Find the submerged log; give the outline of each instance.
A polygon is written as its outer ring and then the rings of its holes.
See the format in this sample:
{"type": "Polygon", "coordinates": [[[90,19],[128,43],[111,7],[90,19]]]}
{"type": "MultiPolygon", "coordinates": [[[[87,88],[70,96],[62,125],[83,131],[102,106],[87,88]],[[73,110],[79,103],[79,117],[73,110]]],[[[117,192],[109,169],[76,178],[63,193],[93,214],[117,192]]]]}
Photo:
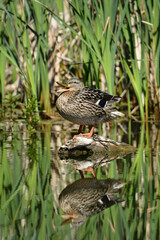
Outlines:
{"type": "Polygon", "coordinates": [[[68,164],[72,164],[76,169],[81,170],[86,170],[89,168],[95,168],[93,169],[100,167],[104,165],[108,162],[110,162],[118,158],[126,155],[135,151],[137,149],[136,148],[127,144],[114,141],[113,140],[104,138],[95,134],[90,138],[86,138],[85,136],[81,135],[75,138],[76,139],[71,139],[66,143],[62,146],[60,148],[58,152],[59,158],[64,161],[68,164]]]}

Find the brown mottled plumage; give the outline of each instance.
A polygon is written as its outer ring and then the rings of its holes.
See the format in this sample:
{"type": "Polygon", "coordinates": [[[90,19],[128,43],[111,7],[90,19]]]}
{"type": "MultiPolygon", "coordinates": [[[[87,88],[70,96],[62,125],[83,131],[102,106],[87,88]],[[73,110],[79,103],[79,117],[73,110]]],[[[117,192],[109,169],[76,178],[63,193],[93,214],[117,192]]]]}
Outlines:
{"type": "Polygon", "coordinates": [[[119,116],[123,116],[123,114],[117,111],[115,107],[110,105],[115,102],[120,100],[120,98],[111,95],[100,90],[94,89],[88,87],[84,87],[82,83],[79,79],[73,78],[68,80],[68,84],[64,85],[59,83],[59,85],[65,86],[67,88],[57,91],[62,93],[57,97],[56,105],[57,109],[61,116],[68,120],[72,122],[80,125],[79,133],[81,129],[81,126],[86,125],[92,125],[93,127],[88,137],[92,136],[95,125],[98,123],[109,121],[113,120],[119,116]]]}
{"type": "Polygon", "coordinates": [[[111,206],[119,202],[120,202],[120,200],[116,195],[125,184],[122,180],[111,179],[99,180],[98,180],[94,178],[85,178],[76,181],[66,187],[61,193],[59,197],[59,201],[61,209],[68,215],[65,215],[61,216],[68,219],[63,223],[67,223],[71,222],[74,224],[82,224],[86,219],[86,218],[98,213],[111,206]]]}

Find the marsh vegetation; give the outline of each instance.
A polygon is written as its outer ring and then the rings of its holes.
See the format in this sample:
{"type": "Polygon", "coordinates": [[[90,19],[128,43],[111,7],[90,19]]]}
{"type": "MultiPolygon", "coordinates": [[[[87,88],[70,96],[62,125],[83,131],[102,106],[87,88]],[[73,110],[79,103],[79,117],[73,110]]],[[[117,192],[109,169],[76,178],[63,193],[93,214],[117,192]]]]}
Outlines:
{"type": "MultiPolygon", "coordinates": [[[[160,43],[159,39],[160,19],[160,4],[158,0],[123,1],[97,0],[87,1],[83,0],[67,1],[60,0],[50,1],[27,0],[23,1],[16,0],[10,1],[2,0],[0,4],[0,129],[0,239],[7,239],[158,239],[160,232],[160,102],[160,78],[159,69],[160,43]],[[58,154],[60,147],[68,142],[77,131],[78,126],[66,121],[59,116],[55,108],[57,81],[63,82],[72,77],[82,78],[85,85],[103,90],[122,98],[118,107],[126,116],[120,120],[96,126],[95,133],[116,142],[128,144],[136,148],[135,152],[126,156],[122,156],[110,162],[94,168],[98,180],[107,178],[118,179],[123,179],[125,185],[119,197],[122,201],[105,210],[86,219],[83,225],[77,227],[67,224],[61,226],[63,212],[59,205],[58,197],[64,188],[80,178],[79,172],[68,162],[63,161],[58,154]]],[[[84,172],[85,178],[93,177],[90,172],[84,172]]],[[[95,160],[99,158],[99,156],[94,156],[95,160]]]]}

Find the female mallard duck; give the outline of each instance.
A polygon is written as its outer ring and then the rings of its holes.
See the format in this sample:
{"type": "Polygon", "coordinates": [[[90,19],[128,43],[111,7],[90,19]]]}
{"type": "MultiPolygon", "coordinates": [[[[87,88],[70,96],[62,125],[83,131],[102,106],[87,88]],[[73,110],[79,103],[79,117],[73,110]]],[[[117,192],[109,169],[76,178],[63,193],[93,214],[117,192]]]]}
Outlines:
{"type": "Polygon", "coordinates": [[[85,220],[95,214],[99,213],[105,209],[110,207],[115,204],[121,202],[120,198],[116,195],[121,191],[125,184],[121,179],[108,179],[98,180],[94,178],[85,178],[76,181],[66,187],[61,193],[59,197],[59,201],[61,209],[67,214],[61,216],[67,219],[61,224],[70,223],[79,225],[84,223],[85,220]]]}
{"type": "MultiPolygon", "coordinates": [[[[94,129],[96,124],[99,123],[114,120],[115,118],[125,116],[121,112],[117,111],[115,107],[110,105],[115,102],[120,100],[120,97],[113,96],[100,90],[94,89],[88,87],[84,87],[82,82],[76,78],[71,78],[66,85],[59,83],[57,84],[66,88],[57,91],[62,93],[57,97],[56,105],[57,109],[61,116],[68,120],[72,122],[80,125],[78,133],[81,134],[82,126],[87,125],[91,125],[93,126],[90,132],[83,134],[89,139],[93,134],[94,129]]],[[[74,138],[77,136],[76,134],[74,138]]]]}

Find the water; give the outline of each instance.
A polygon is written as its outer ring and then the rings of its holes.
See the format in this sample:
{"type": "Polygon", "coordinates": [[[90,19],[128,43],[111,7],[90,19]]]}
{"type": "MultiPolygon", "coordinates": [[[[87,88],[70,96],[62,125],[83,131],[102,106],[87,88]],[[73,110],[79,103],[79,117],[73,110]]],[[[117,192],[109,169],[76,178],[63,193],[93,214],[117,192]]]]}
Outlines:
{"type": "MultiPolygon", "coordinates": [[[[0,235],[0,239],[108,239],[159,239],[160,219],[160,133],[159,124],[152,121],[148,123],[130,122],[114,122],[109,130],[105,123],[95,131],[101,136],[109,138],[115,141],[127,143],[137,148],[133,154],[122,156],[115,160],[96,167],[95,172],[98,180],[111,178],[116,180],[120,179],[126,184],[116,196],[115,203],[101,212],[85,219],[83,223],[78,225],[68,224],[60,225],[64,220],[61,216],[65,214],[60,207],[58,198],[61,192],[70,184],[81,178],[78,170],[76,170],[71,162],[61,160],[58,154],[59,148],[67,142],[76,133],[77,125],[63,121],[53,121],[42,122],[40,130],[35,133],[28,132],[26,125],[20,122],[3,122],[0,126],[0,235]]],[[[93,178],[92,173],[84,171],[85,178],[93,178]]],[[[79,198],[83,195],[83,188],[79,198]]],[[[97,161],[100,157],[97,155],[97,161]]]]}

